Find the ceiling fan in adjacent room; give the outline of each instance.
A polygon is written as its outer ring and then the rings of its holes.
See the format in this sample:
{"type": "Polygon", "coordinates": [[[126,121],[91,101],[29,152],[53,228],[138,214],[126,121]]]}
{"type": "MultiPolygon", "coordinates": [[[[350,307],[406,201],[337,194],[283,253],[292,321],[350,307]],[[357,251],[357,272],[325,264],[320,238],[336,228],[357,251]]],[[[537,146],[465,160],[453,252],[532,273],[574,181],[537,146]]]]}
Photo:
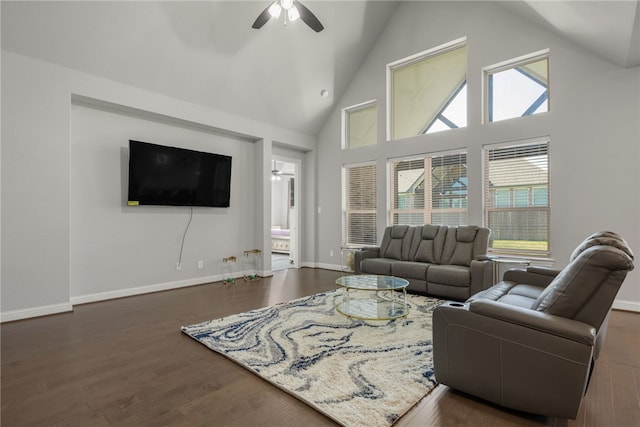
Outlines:
{"type": "Polygon", "coordinates": [[[292,0],[276,0],[259,15],[253,24],[251,28],[259,29],[264,26],[269,19],[274,18],[278,19],[284,10],[284,23],[286,27],[288,22],[297,20],[299,18],[306,24],[315,31],[320,33],[324,28],[316,16],[306,7],[298,1],[292,0]]]}

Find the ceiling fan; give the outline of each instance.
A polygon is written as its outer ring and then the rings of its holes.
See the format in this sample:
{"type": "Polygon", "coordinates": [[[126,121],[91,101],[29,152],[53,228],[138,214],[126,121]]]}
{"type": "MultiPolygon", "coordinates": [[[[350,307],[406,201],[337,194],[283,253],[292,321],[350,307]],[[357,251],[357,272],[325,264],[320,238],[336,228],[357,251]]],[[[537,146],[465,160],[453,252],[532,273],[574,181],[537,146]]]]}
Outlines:
{"type": "Polygon", "coordinates": [[[263,11],[257,18],[251,28],[259,29],[266,24],[267,21],[272,18],[278,18],[284,9],[285,13],[284,20],[285,27],[289,21],[294,21],[299,18],[306,24],[315,31],[320,33],[324,28],[316,16],[306,7],[296,0],[275,0],[272,4],[265,9],[263,11]]]}

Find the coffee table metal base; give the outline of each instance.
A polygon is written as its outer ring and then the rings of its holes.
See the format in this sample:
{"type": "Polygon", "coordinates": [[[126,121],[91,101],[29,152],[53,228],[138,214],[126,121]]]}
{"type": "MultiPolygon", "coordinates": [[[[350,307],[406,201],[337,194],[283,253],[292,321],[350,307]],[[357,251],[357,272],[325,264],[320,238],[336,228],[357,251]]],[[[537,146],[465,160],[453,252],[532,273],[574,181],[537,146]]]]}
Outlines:
{"type": "Polygon", "coordinates": [[[339,301],[335,309],[340,313],[348,317],[363,320],[390,320],[405,317],[409,314],[409,309],[406,303],[406,293],[402,299],[392,296],[385,296],[377,295],[376,297],[354,298],[350,295],[353,291],[345,289],[345,295],[342,301],[339,301]]]}
{"type": "Polygon", "coordinates": [[[336,284],[343,288],[343,299],[337,303],[336,310],[347,317],[364,320],[390,320],[400,318],[406,318],[409,312],[406,296],[406,288],[409,282],[404,279],[391,276],[359,275],[338,277],[336,284]]]}

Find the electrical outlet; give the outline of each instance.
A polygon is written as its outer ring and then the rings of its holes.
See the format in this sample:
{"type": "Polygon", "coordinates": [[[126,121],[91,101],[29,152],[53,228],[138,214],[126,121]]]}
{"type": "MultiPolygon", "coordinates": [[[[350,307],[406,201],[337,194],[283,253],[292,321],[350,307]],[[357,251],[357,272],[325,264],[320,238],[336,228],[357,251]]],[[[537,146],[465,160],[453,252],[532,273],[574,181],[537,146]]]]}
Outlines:
{"type": "Polygon", "coordinates": [[[204,265],[203,260],[198,260],[198,264],[197,265],[198,269],[203,269],[204,265]]]}
{"type": "Polygon", "coordinates": [[[179,263],[176,263],[176,271],[178,271],[182,270],[182,266],[181,263],[177,262],[179,263]]]}
{"type": "Polygon", "coordinates": [[[334,256],[334,252],[335,251],[331,250],[329,251],[330,257],[333,257],[334,256]]]}

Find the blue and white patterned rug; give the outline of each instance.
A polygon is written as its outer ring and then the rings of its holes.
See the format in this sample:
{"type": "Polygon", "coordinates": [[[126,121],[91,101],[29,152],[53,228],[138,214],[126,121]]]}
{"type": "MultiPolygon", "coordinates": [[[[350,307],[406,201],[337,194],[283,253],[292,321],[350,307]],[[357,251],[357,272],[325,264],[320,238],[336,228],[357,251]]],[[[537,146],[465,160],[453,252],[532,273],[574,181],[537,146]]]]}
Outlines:
{"type": "Polygon", "coordinates": [[[351,321],[335,311],[335,304],[341,296],[339,291],[330,291],[265,308],[255,310],[182,328],[183,332],[213,350],[229,358],[306,403],[344,426],[390,426],[436,386],[432,361],[432,311],[442,301],[415,295],[407,295],[411,310],[406,321],[399,319],[388,321],[351,321]]]}

